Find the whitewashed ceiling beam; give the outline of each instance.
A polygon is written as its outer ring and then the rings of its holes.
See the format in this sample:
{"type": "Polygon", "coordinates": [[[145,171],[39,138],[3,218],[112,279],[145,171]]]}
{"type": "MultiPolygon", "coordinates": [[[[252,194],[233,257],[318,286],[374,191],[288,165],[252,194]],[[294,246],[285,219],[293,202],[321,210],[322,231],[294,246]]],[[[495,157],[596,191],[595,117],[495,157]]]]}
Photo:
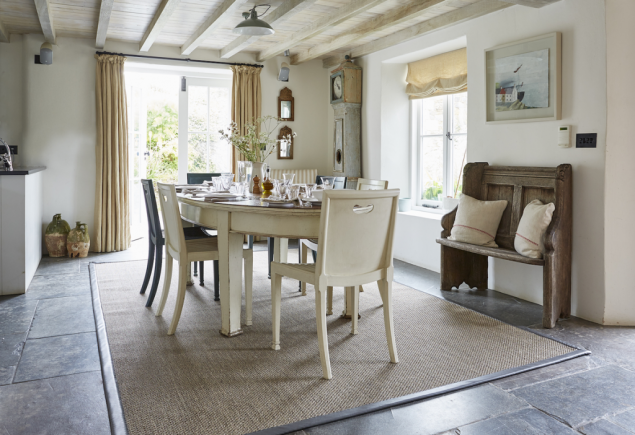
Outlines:
{"type": "MultiPolygon", "coordinates": [[[[357,58],[378,51],[382,50],[431,32],[466,21],[513,6],[510,4],[496,0],[482,0],[478,2],[455,10],[422,22],[390,35],[386,36],[351,49],[350,54],[351,58],[357,58]]],[[[341,63],[343,59],[343,55],[338,55],[327,58],[323,60],[323,68],[329,68],[335,66],[341,63]]]]}
{"type": "Polygon", "coordinates": [[[227,18],[232,16],[236,10],[242,7],[248,0],[225,0],[203,24],[195,32],[185,43],[181,48],[181,55],[188,55],[202,43],[216,30],[220,27],[227,18]]]}
{"type": "Polygon", "coordinates": [[[311,60],[339,49],[342,47],[348,46],[352,43],[375,33],[383,31],[393,26],[398,25],[406,21],[419,17],[428,12],[431,7],[446,3],[452,2],[453,0],[419,0],[378,16],[363,23],[355,29],[347,30],[344,34],[337,36],[328,42],[316,45],[293,55],[291,58],[291,64],[296,65],[311,60]]]}
{"type": "Polygon", "coordinates": [[[303,41],[327,30],[349,19],[354,16],[372,8],[382,3],[387,0],[351,0],[347,5],[338,9],[337,11],[318,20],[305,30],[293,34],[290,38],[267,49],[260,52],[258,56],[258,62],[262,62],[274,57],[282,53],[286,50],[294,47],[303,41]]]}
{"type": "MultiPolygon", "coordinates": [[[[271,13],[262,19],[272,26],[283,21],[287,20],[296,14],[306,9],[318,0],[286,0],[271,13]]],[[[258,40],[261,36],[255,35],[257,36],[241,35],[221,50],[221,58],[229,58],[240,52],[253,43],[258,40]]]]}
{"type": "Polygon", "coordinates": [[[105,45],[110,20],[114,2],[114,0],[101,0],[100,12],[98,22],[96,40],[96,48],[103,49],[105,45]]]}
{"type": "Polygon", "coordinates": [[[182,0],[163,0],[152,20],[140,44],[140,52],[147,52],[155,41],[163,29],[167,24],[171,16],[174,12],[181,1],[182,0]]]}
{"type": "Polygon", "coordinates": [[[53,21],[52,12],[50,8],[49,0],[35,0],[35,4],[42,31],[47,42],[55,45],[56,39],[56,34],[53,21]]]}
{"type": "Polygon", "coordinates": [[[9,35],[1,21],[0,23],[0,42],[9,42],[9,35]]]}
{"type": "Polygon", "coordinates": [[[520,5],[532,7],[536,8],[540,8],[554,3],[559,1],[561,0],[500,0],[504,2],[520,5]]]}

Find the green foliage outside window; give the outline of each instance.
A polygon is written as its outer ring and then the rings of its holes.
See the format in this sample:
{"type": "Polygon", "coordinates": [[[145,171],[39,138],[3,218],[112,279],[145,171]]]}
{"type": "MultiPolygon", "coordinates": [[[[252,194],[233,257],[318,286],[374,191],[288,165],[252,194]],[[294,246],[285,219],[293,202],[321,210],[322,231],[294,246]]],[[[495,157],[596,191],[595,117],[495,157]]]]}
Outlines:
{"type": "Polygon", "coordinates": [[[443,187],[438,182],[434,181],[432,183],[428,183],[424,188],[425,189],[422,196],[422,199],[431,200],[435,201],[439,200],[439,195],[443,195],[443,187]]]}

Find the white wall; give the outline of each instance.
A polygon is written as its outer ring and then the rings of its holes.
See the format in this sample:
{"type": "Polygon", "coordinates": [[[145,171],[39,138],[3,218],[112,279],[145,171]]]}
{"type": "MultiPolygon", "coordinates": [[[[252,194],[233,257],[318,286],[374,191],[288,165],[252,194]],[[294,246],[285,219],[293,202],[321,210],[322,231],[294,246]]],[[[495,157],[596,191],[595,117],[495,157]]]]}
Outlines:
{"type": "MultiPolygon", "coordinates": [[[[95,76],[94,41],[90,39],[59,38],[54,50],[54,63],[47,66],[34,64],[34,57],[43,41],[42,35],[13,36],[11,44],[0,44],[0,135],[10,143],[19,145],[21,162],[26,165],[44,165],[48,168],[43,174],[43,229],[49,223],[54,213],[60,213],[72,226],[77,219],[88,224],[91,237],[94,233],[95,149],[96,139],[95,76]]],[[[295,97],[295,121],[288,124],[297,134],[293,160],[278,160],[275,154],[266,161],[275,168],[316,168],[323,174],[327,168],[324,153],[328,118],[323,106],[328,103],[328,83],[318,60],[298,66],[291,66],[289,83],[277,82],[278,68],[284,58],[275,58],[265,63],[261,76],[262,88],[262,110],[264,115],[277,115],[277,99],[280,89],[288,85],[295,97]]],[[[108,41],[104,50],[132,54],[138,54],[138,45],[108,41]]],[[[155,46],[145,55],[181,58],[178,47],[155,46]]],[[[216,50],[196,50],[189,58],[205,60],[220,60],[216,50]]],[[[235,56],[231,61],[249,63],[256,62],[252,53],[235,56]]],[[[229,68],[218,64],[209,68],[229,68]]],[[[162,62],[177,65],[185,65],[180,62],[162,62]]]]}
{"type": "Polygon", "coordinates": [[[625,84],[632,81],[635,69],[635,52],[632,45],[635,40],[635,26],[631,23],[635,13],[635,3],[631,0],[606,0],[607,59],[608,93],[607,124],[605,205],[605,225],[607,229],[605,236],[606,268],[606,303],[604,317],[605,323],[616,324],[632,324],[635,305],[635,292],[631,284],[635,262],[635,228],[632,224],[632,218],[635,214],[635,172],[632,167],[635,160],[635,145],[632,132],[632,125],[635,118],[635,110],[628,93],[623,91],[625,84]]]}
{"type": "MultiPolygon", "coordinates": [[[[575,315],[598,322],[604,321],[604,214],[602,200],[604,192],[604,160],[606,129],[606,46],[604,0],[562,0],[554,4],[540,9],[517,6],[439,31],[361,58],[356,62],[364,68],[362,139],[363,143],[363,172],[365,177],[391,179],[395,175],[394,162],[384,163],[395,147],[385,132],[383,100],[384,73],[392,69],[386,66],[392,59],[462,38],[467,37],[469,78],[468,83],[468,161],[485,161],[495,165],[552,166],[571,162],[574,176],[573,281],[572,308],[575,315]],[[563,32],[563,119],[559,121],[489,125],[485,123],[484,50],[494,46],[555,31],[563,32]],[[559,149],[556,144],[557,127],[561,124],[573,125],[573,133],[598,133],[598,149],[559,149]]],[[[542,269],[498,260],[490,260],[490,287],[536,303],[542,303],[542,269]]],[[[412,263],[421,263],[416,258],[424,258],[437,248],[434,239],[439,235],[438,226],[422,222],[419,229],[409,232],[412,242],[407,248],[396,245],[395,257],[410,258],[412,263]]],[[[403,172],[409,170],[409,161],[402,161],[403,172]]],[[[401,180],[393,184],[400,187],[401,180]]]]}

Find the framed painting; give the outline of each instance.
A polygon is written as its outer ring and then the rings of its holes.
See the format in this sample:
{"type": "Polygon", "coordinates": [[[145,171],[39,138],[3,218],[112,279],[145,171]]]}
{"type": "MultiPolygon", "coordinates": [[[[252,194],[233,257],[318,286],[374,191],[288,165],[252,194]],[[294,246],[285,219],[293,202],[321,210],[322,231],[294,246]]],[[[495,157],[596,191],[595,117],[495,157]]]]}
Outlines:
{"type": "Polygon", "coordinates": [[[561,32],[549,34],[523,40],[485,50],[486,82],[486,122],[491,123],[561,120],[561,32]]]}

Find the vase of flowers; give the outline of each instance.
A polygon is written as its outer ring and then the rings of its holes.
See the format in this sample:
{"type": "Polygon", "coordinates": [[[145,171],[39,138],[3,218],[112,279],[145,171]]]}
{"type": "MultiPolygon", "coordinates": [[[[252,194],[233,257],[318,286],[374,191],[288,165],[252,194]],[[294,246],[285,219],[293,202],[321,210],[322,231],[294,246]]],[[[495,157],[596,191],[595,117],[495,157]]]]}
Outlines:
{"type": "MultiPolygon", "coordinates": [[[[278,143],[290,143],[295,134],[279,139],[271,136],[279,127],[283,120],[272,116],[266,116],[256,119],[250,123],[246,123],[244,127],[244,132],[241,132],[236,123],[232,122],[227,130],[219,130],[221,138],[225,140],[237,150],[241,153],[245,160],[252,162],[252,180],[257,176],[262,180],[266,170],[265,160],[274,152],[278,143]]],[[[253,181],[249,188],[251,193],[253,185],[253,181]]]]}

